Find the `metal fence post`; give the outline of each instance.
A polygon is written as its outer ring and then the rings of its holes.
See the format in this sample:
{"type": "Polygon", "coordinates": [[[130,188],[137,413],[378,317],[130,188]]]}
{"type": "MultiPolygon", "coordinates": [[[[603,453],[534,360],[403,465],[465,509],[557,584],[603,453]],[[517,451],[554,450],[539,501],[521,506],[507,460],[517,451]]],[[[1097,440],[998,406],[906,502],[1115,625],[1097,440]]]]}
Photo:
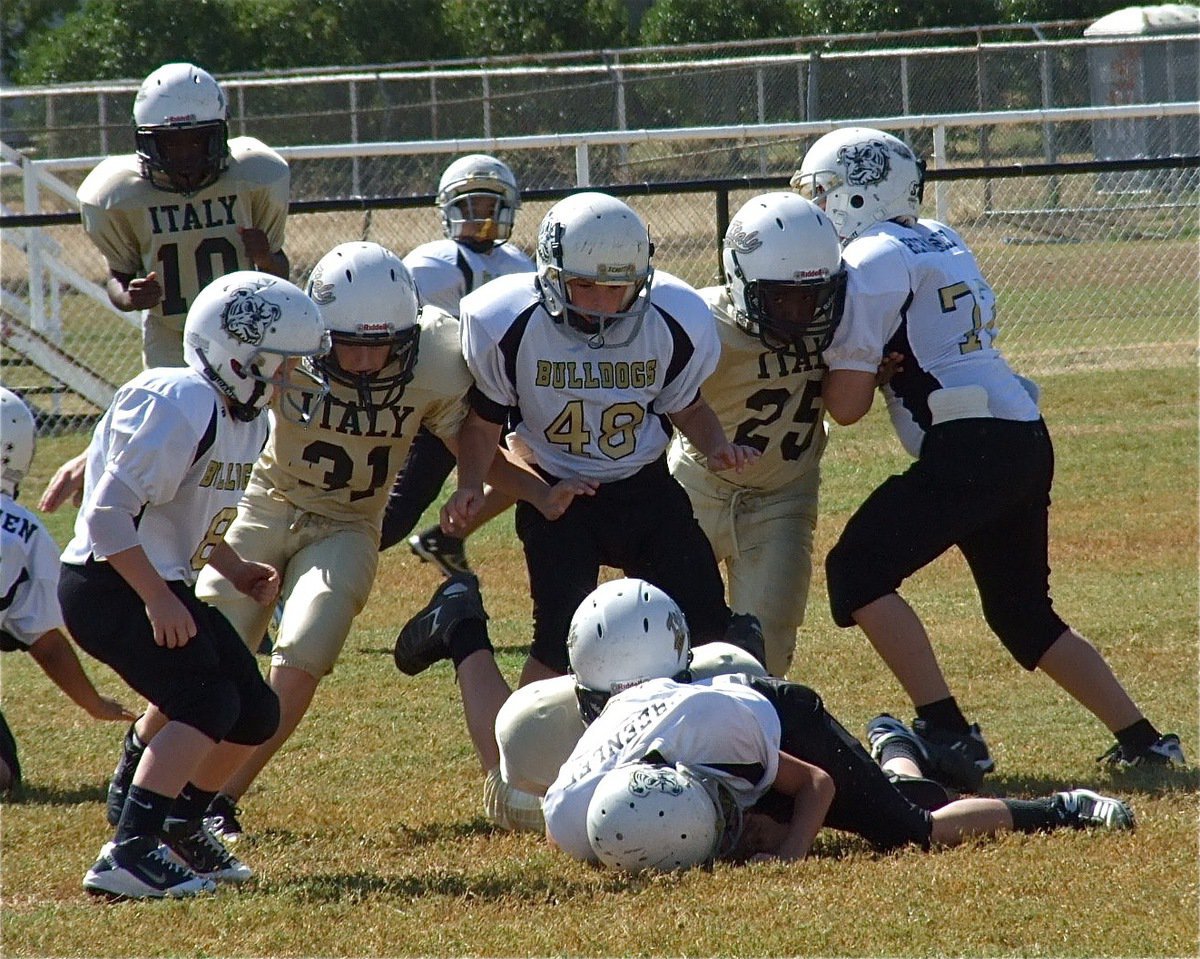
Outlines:
{"type": "MultiPolygon", "coordinates": [[[[613,59],[614,63],[613,73],[615,78],[616,128],[623,132],[627,130],[627,121],[624,72],[620,67],[620,54],[615,54],[613,59]]],[[[619,162],[622,168],[628,166],[628,143],[621,142],[618,148],[619,162]]]]}
{"type": "Polygon", "coordinates": [[[723,240],[729,226],[729,191],[725,189],[718,189],[715,194],[717,271],[716,276],[721,277],[723,270],[723,240]]]}
{"type": "Polygon", "coordinates": [[[489,75],[483,72],[482,77],[483,132],[484,138],[490,138],[492,135],[491,114],[490,85],[489,75]]]}
{"type": "Polygon", "coordinates": [[[810,54],[808,74],[806,110],[805,121],[811,121],[820,118],[819,103],[819,75],[820,55],[818,51],[814,51],[810,54]]]}
{"type": "Polygon", "coordinates": [[[430,79],[430,117],[431,139],[439,139],[438,130],[438,110],[437,87],[436,77],[431,74],[430,79]]]}
{"type": "Polygon", "coordinates": [[[576,163],[576,185],[579,187],[585,187],[590,186],[590,161],[587,142],[581,142],[575,147],[576,163]]]}
{"type": "MultiPolygon", "coordinates": [[[[359,140],[358,111],[357,82],[351,78],[348,85],[350,121],[350,142],[357,144],[359,140]]],[[[352,183],[351,190],[353,196],[362,196],[361,183],[361,160],[356,154],[352,159],[352,183]]]]}
{"type": "MultiPolygon", "coordinates": [[[[765,85],[765,80],[763,68],[759,66],[756,70],[757,118],[759,124],[766,124],[765,85]]],[[[768,167],[766,147],[760,143],[758,150],[759,164],[759,176],[766,176],[768,167]]]]}
{"type": "MultiPolygon", "coordinates": [[[[949,216],[949,199],[946,181],[938,180],[935,184],[935,202],[936,218],[941,222],[948,222],[949,216]]],[[[945,125],[940,124],[934,127],[934,165],[936,170],[944,169],[946,164],[946,130],[945,125]]]]}
{"type": "MultiPolygon", "coordinates": [[[[48,332],[44,292],[45,272],[39,232],[32,230],[27,232],[28,241],[26,253],[29,276],[30,318],[31,328],[40,333],[48,332]]],[[[27,213],[41,213],[38,185],[38,161],[30,160],[25,163],[22,175],[24,208],[27,213]]]]}

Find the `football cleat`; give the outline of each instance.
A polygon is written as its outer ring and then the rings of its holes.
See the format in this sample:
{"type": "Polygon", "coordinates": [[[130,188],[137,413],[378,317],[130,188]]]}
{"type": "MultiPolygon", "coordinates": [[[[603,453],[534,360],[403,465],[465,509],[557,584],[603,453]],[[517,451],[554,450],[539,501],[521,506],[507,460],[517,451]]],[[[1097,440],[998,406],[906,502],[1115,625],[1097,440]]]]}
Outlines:
{"type": "Polygon", "coordinates": [[[128,790],[145,749],[145,744],[139,745],[134,744],[135,726],[131,724],[124,737],[122,744],[122,751],[109,783],[106,799],[106,818],[109,825],[116,826],[120,820],[128,790]]]}
{"type": "Polygon", "coordinates": [[[884,748],[889,744],[899,741],[909,743],[923,772],[928,764],[928,755],[922,740],[918,737],[901,721],[886,713],[878,715],[867,723],[866,731],[871,757],[878,763],[882,764],[884,748]]]}
{"type": "Polygon", "coordinates": [[[88,893],[119,898],[140,899],[190,896],[213,891],[216,884],[173,860],[164,846],[157,841],[146,837],[138,837],[119,844],[111,842],[104,844],[97,860],[84,875],[83,886],[88,893]]]}
{"type": "Polygon", "coordinates": [[[913,721],[912,730],[920,741],[928,760],[930,777],[955,789],[971,792],[978,791],[985,774],[994,770],[994,764],[978,724],[972,724],[967,733],[957,733],[930,726],[923,720],[919,718],[913,721]]]}
{"type": "Polygon", "coordinates": [[[407,541],[413,554],[423,561],[433,563],[440,568],[444,576],[451,577],[457,574],[471,573],[471,569],[467,561],[463,539],[445,534],[438,525],[408,537],[407,541]]]}
{"type": "Polygon", "coordinates": [[[243,882],[253,877],[252,870],[228,851],[222,843],[208,828],[202,819],[192,820],[168,818],[163,825],[162,843],[179,863],[202,878],[215,881],[243,882]]]}
{"type": "Polygon", "coordinates": [[[236,842],[242,838],[243,830],[238,818],[242,811],[231,798],[219,792],[210,803],[204,817],[205,825],[214,836],[227,844],[236,842]]]}
{"type": "Polygon", "coordinates": [[[1057,793],[1053,798],[1053,804],[1062,824],[1073,828],[1102,827],[1110,829],[1132,829],[1135,825],[1135,818],[1132,810],[1125,802],[1098,794],[1090,790],[1080,788],[1057,793]]]}
{"type": "Polygon", "coordinates": [[[487,620],[477,578],[474,574],[467,572],[452,575],[438,587],[429,603],[405,624],[398,635],[394,649],[394,661],[399,670],[410,676],[418,675],[434,663],[450,657],[449,636],[453,627],[468,619],[487,620]]]}
{"type": "Polygon", "coordinates": [[[912,804],[929,811],[937,810],[951,802],[951,796],[944,786],[931,779],[905,775],[884,771],[894,787],[912,804]]]}
{"type": "Polygon", "coordinates": [[[1136,755],[1130,756],[1126,754],[1120,743],[1116,743],[1097,759],[1098,762],[1111,765],[1119,769],[1154,767],[1162,768],[1177,767],[1185,767],[1187,763],[1177,734],[1169,733],[1159,737],[1159,739],[1136,755]]]}

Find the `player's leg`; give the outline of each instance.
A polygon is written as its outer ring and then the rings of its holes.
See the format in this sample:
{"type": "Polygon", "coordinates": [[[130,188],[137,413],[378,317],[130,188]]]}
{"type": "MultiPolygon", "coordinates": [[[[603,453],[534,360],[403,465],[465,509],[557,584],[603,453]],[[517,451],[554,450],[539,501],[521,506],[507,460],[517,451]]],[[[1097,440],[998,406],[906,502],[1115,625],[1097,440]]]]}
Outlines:
{"type": "Polygon", "coordinates": [[[1054,611],[1049,592],[1048,517],[1053,471],[1052,444],[1043,424],[1019,424],[1029,435],[1022,438],[1023,447],[1014,453],[1035,466],[1027,494],[1015,503],[1005,516],[972,534],[960,545],[976,580],[987,622],[1017,661],[1027,669],[1040,669],[1101,721],[1116,737],[1118,762],[1130,756],[1158,765],[1184,764],[1177,737],[1164,737],[1144,716],[1100,652],[1089,641],[1066,624],[1054,611]]]}
{"type": "Polygon", "coordinates": [[[369,524],[347,524],[312,516],[305,525],[292,534],[296,549],[283,572],[284,613],[280,623],[267,682],[279,698],[280,716],[278,727],[272,736],[256,748],[219,791],[236,803],[299,725],[310,706],[320,680],[331,671],[341,651],[354,620],[368,599],[379,559],[369,524]]]}
{"type": "Polygon", "coordinates": [[[160,367],[183,367],[187,365],[184,357],[182,326],[176,327],[148,312],[143,315],[142,330],[142,356],[143,368],[148,369],[160,367]]]}
{"type": "Polygon", "coordinates": [[[796,644],[796,629],[803,623],[812,571],[812,545],[817,517],[819,474],[815,472],[781,490],[761,493],[748,492],[739,499],[735,512],[736,551],[727,563],[729,604],[736,613],[754,613],[761,622],[766,648],[768,672],[776,676],[785,676],[790,668],[796,644]]]}

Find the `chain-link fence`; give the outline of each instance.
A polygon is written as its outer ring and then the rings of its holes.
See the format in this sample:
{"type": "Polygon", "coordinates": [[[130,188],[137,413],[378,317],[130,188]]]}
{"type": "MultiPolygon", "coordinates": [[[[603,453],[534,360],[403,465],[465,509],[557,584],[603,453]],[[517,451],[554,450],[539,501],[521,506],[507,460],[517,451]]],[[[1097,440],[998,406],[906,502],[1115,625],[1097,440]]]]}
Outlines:
{"type": "MultiPolygon", "coordinates": [[[[1196,359],[1200,264],[1197,200],[1200,195],[1200,169],[1194,163],[1118,172],[1064,172],[1040,176],[972,176],[934,182],[930,188],[941,191],[950,222],[971,245],[999,296],[1002,347],[1021,371],[1037,374],[1077,368],[1142,368],[1190,363],[1196,359]]],[[[656,246],[655,264],[700,287],[717,281],[719,224],[752,195],[785,184],[783,177],[754,182],[644,187],[628,200],[650,223],[656,246]]],[[[347,210],[295,211],[289,219],[287,245],[298,283],[326,250],[350,239],[371,239],[402,253],[440,236],[440,221],[430,196],[347,210]]],[[[42,293],[51,325],[33,345],[44,350],[60,348],[105,384],[121,384],[139,369],[139,340],[132,316],[115,315],[103,302],[69,286],[53,283],[42,293]]],[[[29,301],[29,266],[16,231],[8,231],[2,265],[6,336],[0,359],[4,384],[22,390],[58,431],[82,427],[99,409],[28,361],[28,326],[15,304],[29,301]]],[[[57,249],[58,263],[98,284],[104,280],[104,262],[75,222],[43,227],[43,237],[57,249]]],[[[545,192],[528,197],[518,217],[513,240],[532,252],[537,225],[555,197],[545,192]]]]}
{"type": "MultiPolygon", "coordinates": [[[[765,124],[1122,104],[1195,101],[1200,98],[1196,36],[986,42],[980,30],[871,36],[868,41],[911,44],[891,49],[847,49],[865,38],[796,38],[786,53],[779,45],[739,46],[736,55],[698,59],[694,49],[613,51],[600,63],[374,70],[353,73],[221,78],[231,102],[231,127],[277,147],[316,144],[405,142],[765,124]]],[[[0,90],[5,142],[39,158],[95,156],[131,150],[130,114],[137,80],[119,83],[0,90]]],[[[1050,123],[995,136],[987,126],[955,129],[944,156],[950,164],[1176,155],[1195,152],[1200,130],[1193,117],[1146,118],[1112,127],[1079,124],[1061,130],[1050,123]]],[[[620,145],[593,160],[594,182],[634,182],[769,174],[780,144],[691,144],[685,152],[620,145]]],[[[393,163],[360,161],[348,177],[318,165],[296,170],[294,198],[393,195],[434,181],[444,157],[429,156],[424,164],[397,171],[393,163]]],[[[574,165],[568,150],[560,162],[542,161],[519,171],[526,189],[552,189],[572,185],[574,165]]]]}

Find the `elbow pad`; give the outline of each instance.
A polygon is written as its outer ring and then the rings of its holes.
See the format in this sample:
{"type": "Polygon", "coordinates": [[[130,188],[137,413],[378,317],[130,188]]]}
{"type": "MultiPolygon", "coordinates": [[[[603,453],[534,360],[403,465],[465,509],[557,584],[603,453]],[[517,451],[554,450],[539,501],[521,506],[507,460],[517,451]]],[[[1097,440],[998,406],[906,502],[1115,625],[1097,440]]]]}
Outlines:
{"type": "Polygon", "coordinates": [[[91,500],[84,509],[84,518],[94,554],[102,559],[140,544],[135,521],[145,505],[137,493],[111,472],[105,471],[98,481],[91,500]]]}

